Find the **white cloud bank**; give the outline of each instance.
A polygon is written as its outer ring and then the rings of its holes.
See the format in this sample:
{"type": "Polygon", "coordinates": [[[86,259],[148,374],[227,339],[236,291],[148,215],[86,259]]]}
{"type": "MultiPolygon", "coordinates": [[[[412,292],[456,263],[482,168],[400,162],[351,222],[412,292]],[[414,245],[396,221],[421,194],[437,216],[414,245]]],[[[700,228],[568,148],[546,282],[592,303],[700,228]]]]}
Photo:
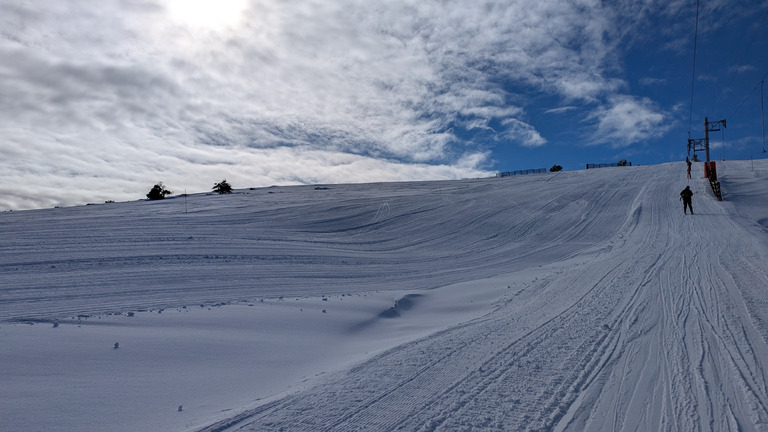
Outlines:
{"type": "Polygon", "coordinates": [[[488,148],[471,136],[479,132],[526,148],[545,145],[547,140],[526,117],[526,94],[540,92],[561,98],[569,104],[587,104],[597,122],[597,142],[620,136],[636,141],[657,133],[664,116],[648,101],[620,94],[625,83],[609,76],[616,67],[616,47],[626,27],[625,12],[591,0],[564,3],[558,1],[480,2],[412,0],[373,2],[352,0],[283,2],[234,0],[230,8],[209,9],[223,0],[187,2],[152,0],[72,1],[52,3],[41,9],[21,0],[7,0],[0,5],[0,150],[0,210],[142,198],[155,182],[162,181],[173,190],[203,191],[225,177],[237,188],[301,182],[339,182],[487,176],[488,148]]]}
{"type": "Polygon", "coordinates": [[[663,135],[672,126],[664,123],[665,117],[653,103],[648,98],[637,98],[625,96],[616,96],[611,98],[608,106],[598,108],[590,118],[598,123],[594,138],[593,143],[609,143],[614,147],[623,147],[637,142],[645,138],[663,135]]]}

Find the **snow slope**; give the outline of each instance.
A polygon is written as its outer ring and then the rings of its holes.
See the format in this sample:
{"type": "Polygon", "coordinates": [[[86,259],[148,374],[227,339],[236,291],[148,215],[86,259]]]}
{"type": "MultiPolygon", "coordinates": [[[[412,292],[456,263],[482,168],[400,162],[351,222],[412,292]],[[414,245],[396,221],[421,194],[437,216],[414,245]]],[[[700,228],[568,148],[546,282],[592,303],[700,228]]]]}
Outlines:
{"type": "Polygon", "coordinates": [[[725,201],[715,201],[705,179],[692,180],[695,216],[683,216],[677,194],[687,184],[683,163],[463,181],[291,187],[244,190],[230,196],[194,195],[157,202],[120,203],[0,214],[0,430],[768,430],[768,164],[763,161],[718,163],[725,201]]]}

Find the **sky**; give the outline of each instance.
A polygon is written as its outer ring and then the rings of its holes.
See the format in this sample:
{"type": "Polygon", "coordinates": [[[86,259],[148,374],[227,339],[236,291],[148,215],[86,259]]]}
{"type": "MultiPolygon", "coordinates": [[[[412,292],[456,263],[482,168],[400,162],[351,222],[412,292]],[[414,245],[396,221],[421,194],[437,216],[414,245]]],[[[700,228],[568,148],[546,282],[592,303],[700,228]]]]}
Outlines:
{"type": "Polygon", "coordinates": [[[236,189],[277,185],[452,179],[492,176],[499,172],[561,165],[566,170],[583,169],[586,163],[609,163],[624,159],[636,164],[657,164],[686,158],[688,138],[704,138],[704,118],[726,121],[726,127],[711,133],[710,151],[712,160],[765,158],[761,83],[768,73],[768,0],[742,2],[661,0],[603,2],[595,0],[557,1],[339,0],[281,2],[257,0],[71,0],[40,6],[24,0],[0,0],[0,211],[141,199],[159,181],[176,194],[206,192],[224,178],[236,189]]]}

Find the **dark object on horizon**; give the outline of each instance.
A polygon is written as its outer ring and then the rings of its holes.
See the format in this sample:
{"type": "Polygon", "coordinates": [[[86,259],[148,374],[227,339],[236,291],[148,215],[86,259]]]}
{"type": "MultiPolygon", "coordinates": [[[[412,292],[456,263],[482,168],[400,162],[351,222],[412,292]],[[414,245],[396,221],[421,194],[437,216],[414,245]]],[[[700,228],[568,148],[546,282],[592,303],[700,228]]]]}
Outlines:
{"type": "Polygon", "coordinates": [[[497,173],[496,177],[509,177],[513,176],[530,174],[537,173],[546,173],[548,169],[544,168],[537,169],[533,169],[519,170],[508,172],[503,172],[497,173]]]}
{"type": "Polygon", "coordinates": [[[161,181],[155,185],[153,187],[147,195],[146,195],[148,199],[153,200],[160,200],[164,199],[166,195],[172,195],[172,191],[166,190],[161,181]]]}
{"type": "Polygon", "coordinates": [[[563,168],[562,166],[558,165],[554,165],[550,168],[550,172],[558,172],[562,170],[563,168]]]}
{"type": "Polygon", "coordinates": [[[232,186],[224,179],[219,183],[215,183],[212,189],[213,191],[218,193],[219,194],[231,194],[232,192],[232,186]]]}
{"type": "Polygon", "coordinates": [[[586,169],[600,168],[611,167],[628,166],[632,166],[632,163],[627,161],[623,159],[618,162],[614,163],[590,164],[590,163],[586,164],[586,169]]]}

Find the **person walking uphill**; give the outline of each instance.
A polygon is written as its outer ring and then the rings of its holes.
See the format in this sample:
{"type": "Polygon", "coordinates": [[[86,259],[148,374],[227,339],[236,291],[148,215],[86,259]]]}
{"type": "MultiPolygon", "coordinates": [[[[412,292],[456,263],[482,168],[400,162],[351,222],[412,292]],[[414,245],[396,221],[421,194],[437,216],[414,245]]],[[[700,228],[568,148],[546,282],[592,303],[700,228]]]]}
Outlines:
{"type": "Polygon", "coordinates": [[[691,179],[691,172],[692,162],[688,159],[690,158],[686,157],[687,171],[687,178],[690,179],[691,179]]]}
{"type": "Polygon", "coordinates": [[[693,193],[689,186],[685,186],[687,187],[680,193],[684,206],[684,213],[687,214],[687,209],[690,209],[691,214],[693,214],[692,205],[692,197],[693,193]]]}

